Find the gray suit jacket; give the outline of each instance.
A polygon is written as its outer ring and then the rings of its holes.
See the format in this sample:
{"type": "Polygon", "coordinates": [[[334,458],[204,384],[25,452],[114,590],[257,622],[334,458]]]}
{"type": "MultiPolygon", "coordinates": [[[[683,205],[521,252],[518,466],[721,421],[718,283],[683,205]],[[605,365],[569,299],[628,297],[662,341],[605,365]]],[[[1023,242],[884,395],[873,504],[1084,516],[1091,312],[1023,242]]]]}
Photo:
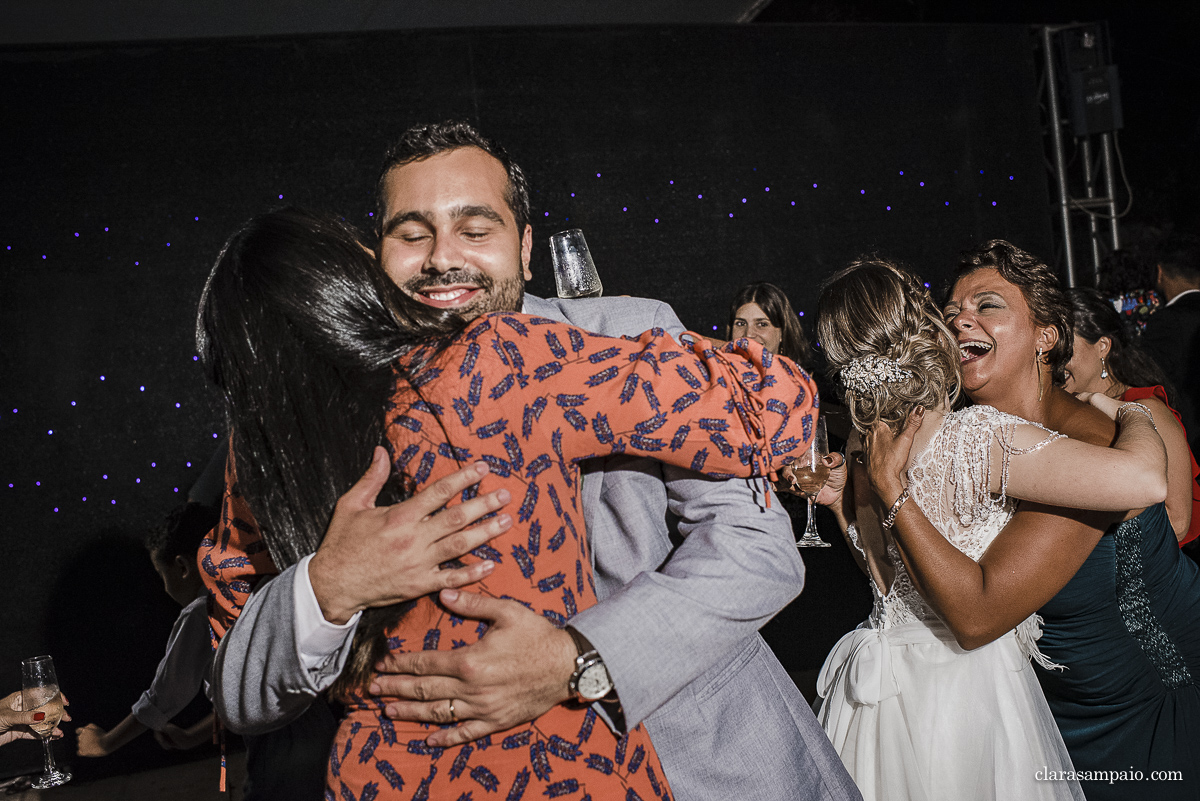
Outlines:
{"type": "MultiPolygon", "coordinates": [[[[796,687],[756,630],[800,592],[805,569],[794,545],[789,518],[776,499],[767,509],[761,483],[716,480],[641,458],[613,456],[584,465],[582,497],[600,603],[570,621],[601,653],[616,685],[627,727],[645,722],[677,799],[859,799],[860,795],[796,687]]],[[[219,648],[214,673],[215,704],[233,730],[263,731],[295,717],[317,690],[297,664],[292,627],[292,569],[257,592],[219,648]]],[[[546,300],[526,295],[524,311],[609,335],[636,334],[656,326],[678,335],[684,329],[667,304],[643,299],[546,300]]],[[[339,672],[344,654],[331,655],[327,672],[339,672]]]]}

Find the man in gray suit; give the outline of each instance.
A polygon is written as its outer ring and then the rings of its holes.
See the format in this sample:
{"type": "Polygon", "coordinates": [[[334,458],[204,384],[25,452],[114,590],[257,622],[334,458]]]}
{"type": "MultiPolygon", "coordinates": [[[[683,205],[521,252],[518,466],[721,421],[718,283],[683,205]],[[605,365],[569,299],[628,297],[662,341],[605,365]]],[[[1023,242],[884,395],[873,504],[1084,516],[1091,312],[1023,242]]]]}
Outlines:
{"type": "MultiPolygon", "coordinates": [[[[431,732],[430,745],[457,744],[531,720],[559,702],[597,699],[597,709],[617,731],[645,722],[678,799],[852,799],[860,796],[801,695],[756,631],[803,587],[803,565],[794,547],[789,519],[777,501],[769,504],[762,486],[745,481],[718,481],[644,459],[614,456],[585,465],[582,493],[600,603],[574,617],[565,631],[516,603],[458,591],[443,591],[441,600],[453,613],[490,622],[489,634],[477,643],[452,651],[412,653],[393,657],[371,691],[410,699],[389,704],[387,714],[400,718],[460,725],[431,732]]],[[[524,294],[532,243],[525,177],[502,151],[463,123],[412,128],[392,150],[380,181],[381,263],[392,279],[412,296],[434,307],[456,309],[466,317],[501,309],[523,310],[610,335],[633,334],[658,326],[678,336],[683,327],[666,304],[633,298],[549,301],[524,294]]],[[[256,592],[219,648],[214,674],[217,710],[234,731],[264,731],[293,718],[342,670],[357,614],[373,595],[358,576],[361,559],[325,542],[317,552],[256,592]]],[[[370,553],[370,542],[357,542],[358,553],[370,553]]],[[[374,559],[404,558],[380,552],[374,559]]]]}

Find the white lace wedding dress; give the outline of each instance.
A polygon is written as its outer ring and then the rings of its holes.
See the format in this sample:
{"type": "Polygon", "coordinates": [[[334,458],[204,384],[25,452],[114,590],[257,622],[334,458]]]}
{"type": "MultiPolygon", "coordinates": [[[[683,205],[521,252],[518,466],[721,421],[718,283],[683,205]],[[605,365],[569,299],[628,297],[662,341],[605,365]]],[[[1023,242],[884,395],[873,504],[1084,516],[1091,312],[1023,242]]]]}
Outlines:
{"type": "MultiPolygon", "coordinates": [[[[956,801],[1084,799],[1077,782],[1040,780],[1050,771],[1071,770],[1072,764],[1029,661],[1050,665],[1035,648],[1041,622],[1036,614],[1004,636],[980,648],[966,652],[914,588],[894,544],[888,544],[888,555],[895,569],[895,579],[885,594],[872,580],[875,602],[870,619],[838,641],[818,676],[818,718],[866,801],[956,801]]],[[[1015,504],[1005,497],[1009,456],[1038,448],[1061,436],[1043,429],[1030,447],[1014,448],[1016,432],[1028,443],[1031,423],[984,406],[975,406],[948,415],[923,451],[912,461],[908,476],[912,496],[933,525],[960,550],[977,561],[1013,514],[1015,504]],[[995,445],[1001,472],[999,497],[988,492],[995,445]]]]}

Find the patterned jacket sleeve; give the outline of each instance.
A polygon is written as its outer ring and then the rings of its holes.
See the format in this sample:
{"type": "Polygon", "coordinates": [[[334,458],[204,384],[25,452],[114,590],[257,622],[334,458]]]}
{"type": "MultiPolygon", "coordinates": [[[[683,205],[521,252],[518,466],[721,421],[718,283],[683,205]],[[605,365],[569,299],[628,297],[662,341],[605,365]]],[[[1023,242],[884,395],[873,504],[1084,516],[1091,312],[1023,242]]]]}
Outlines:
{"type": "Polygon", "coordinates": [[[721,478],[771,475],[787,456],[798,456],[811,438],[816,400],[814,381],[791,361],[768,353],[757,343],[741,339],[718,351],[697,334],[689,351],[659,329],[632,339],[607,338],[544,318],[498,313],[476,321],[417,384],[436,379],[442,370],[456,371],[466,391],[462,397],[435,399],[439,404],[447,400],[462,423],[481,439],[501,435],[528,440],[533,428],[553,428],[552,443],[559,461],[575,461],[613,453],[637,454],[721,478]]]}
{"type": "Polygon", "coordinates": [[[261,581],[278,573],[261,537],[258,526],[248,505],[238,490],[231,451],[226,463],[225,484],[220,519],[217,525],[202,541],[197,554],[197,562],[208,593],[208,615],[213,649],[236,620],[254,588],[261,581]]]}

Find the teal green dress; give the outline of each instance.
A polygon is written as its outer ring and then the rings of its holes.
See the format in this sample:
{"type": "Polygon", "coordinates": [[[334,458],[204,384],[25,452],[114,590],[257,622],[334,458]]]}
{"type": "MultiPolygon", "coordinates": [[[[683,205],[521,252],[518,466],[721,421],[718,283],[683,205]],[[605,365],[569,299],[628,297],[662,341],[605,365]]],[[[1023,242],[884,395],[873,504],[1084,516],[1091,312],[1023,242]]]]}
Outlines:
{"type": "Polygon", "coordinates": [[[1045,630],[1037,646],[1050,660],[1066,667],[1064,671],[1036,671],[1077,771],[1117,772],[1080,782],[1089,801],[1137,798],[1200,800],[1200,598],[1200,569],[1181,553],[1163,504],[1158,504],[1107,531],[1076,575],[1041,611],[1045,630]],[[1154,771],[1182,771],[1182,779],[1155,777],[1154,771]]]}

